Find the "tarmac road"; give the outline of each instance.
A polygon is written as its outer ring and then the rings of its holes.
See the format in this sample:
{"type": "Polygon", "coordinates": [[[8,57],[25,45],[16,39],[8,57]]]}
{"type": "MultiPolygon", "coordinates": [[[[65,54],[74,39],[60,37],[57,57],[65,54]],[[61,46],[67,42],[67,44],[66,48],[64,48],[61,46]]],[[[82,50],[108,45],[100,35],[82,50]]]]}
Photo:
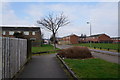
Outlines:
{"type": "Polygon", "coordinates": [[[60,65],[61,64],[57,61],[56,54],[48,54],[44,55],[38,56],[33,56],[31,61],[27,64],[23,70],[23,72],[17,77],[20,78],[60,78],[67,79],[68,77],[60,65]]]}

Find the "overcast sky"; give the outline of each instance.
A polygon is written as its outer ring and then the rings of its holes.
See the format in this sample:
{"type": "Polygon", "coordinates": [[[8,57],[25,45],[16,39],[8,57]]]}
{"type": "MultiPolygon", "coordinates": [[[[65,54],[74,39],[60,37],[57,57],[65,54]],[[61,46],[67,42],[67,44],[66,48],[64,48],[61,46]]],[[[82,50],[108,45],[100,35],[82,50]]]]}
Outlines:
{"type": "MultiPolygon", "coordinates": [[[[118,3],[116,2],[3,2],[2,4],[2,8],[1,13],[2,11],[2,16],[0,16],[0,20],[2,20],[2,22],[0,25],[36,25],[36,21],[47,15],[49,14],[47,13],[53,12],[57,14],[57,13],[64,12],[64,15],[67,16],[71,23],[68,25],[60,28],[57,34],[57,36],[61,37],[66,36],[72,34],[80,35],[83,34],[89,35],[90,33],[90,26],[85,22],[91,22],[92,28],[92,34],[98,34],[105,33],[110,36],[112,37],[114,36],[118,36],[118,3]]],[[[45,38],[50,38],[51,34],[48,30],[46,30],[42,29],[42,33],[43,33],[45,38]]]]}

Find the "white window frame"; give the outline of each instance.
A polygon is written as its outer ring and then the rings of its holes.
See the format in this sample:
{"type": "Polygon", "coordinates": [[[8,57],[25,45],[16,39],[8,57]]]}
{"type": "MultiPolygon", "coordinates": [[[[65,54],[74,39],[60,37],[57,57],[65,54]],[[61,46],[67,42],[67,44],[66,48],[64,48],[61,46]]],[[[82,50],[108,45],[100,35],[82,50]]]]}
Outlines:
{"type": "Polygon", "coordinates": [[[30,38],[30,40],[34,40],[35,42],[36,38],[30,38]]]}
{"type": "Polygon", "coordinates": [[[35,35],[37,33],[33,32],[32,31],[32,35],[35,35]]]}
{"type": "Polygon", "coordinates": [[[16,31],[19,33],[21,33],[21,31],[16,31]]]}
{"type": "Polygon", "coordinates": [[[28,31],[24,31],[24,35],[29,35],[29,32],[28,31]]]}
{"type": "Polygon", "coordinates": [[[14,31],[9,31],[9,35],[13,35],[14,33],[14,31]]]}
{"type": "Polygon", "coordinates": [[[2,31],[2,34],[5,35],[6,35],[6,31],[2,31]]]}

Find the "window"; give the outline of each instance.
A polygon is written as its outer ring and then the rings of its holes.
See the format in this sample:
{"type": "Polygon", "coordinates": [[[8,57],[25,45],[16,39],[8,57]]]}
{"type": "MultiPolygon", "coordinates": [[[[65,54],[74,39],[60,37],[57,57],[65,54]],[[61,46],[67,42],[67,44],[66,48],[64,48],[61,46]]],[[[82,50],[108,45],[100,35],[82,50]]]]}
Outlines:
{"type": "Polygon", "coordinates": [[[35,41],[37,39],[35,38],[30,38],[30,40],[35,41]]]}
{"type": "Polygon", "coordinates": [[[24,32],[24,35],[29,35],[29,32],[25,31],[27,32],[24,32]]]}
{"type": "Polygon", "coordinates": [[[35,32],[32,32],[32,35],[35,35],[35,32]]]}
{"type": "Polygon", "coordinates": [[[4,31],[1,33],[4,35],[6,35],[6,32],[4,31]]]}
{"type": "Polygon", "coordinates": [[[9,31],[9,35],[13,35],[14,33],[14,31],[9,31]]]}
{"type": "Polygon", "coordinates": [[[16,31],[19,33],[21,33],[21,31],[16,31]]]}

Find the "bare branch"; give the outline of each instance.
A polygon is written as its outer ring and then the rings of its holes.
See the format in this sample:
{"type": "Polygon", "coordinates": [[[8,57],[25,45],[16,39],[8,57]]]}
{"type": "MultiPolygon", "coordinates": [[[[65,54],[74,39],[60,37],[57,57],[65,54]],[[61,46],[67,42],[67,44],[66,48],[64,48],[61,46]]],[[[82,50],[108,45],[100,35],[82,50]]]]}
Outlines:
{"type": "Polygon", "coordinates": [[[51,31],[52,31],[54,39],[55,42],[56,40],[55,39],[55,35],[59,28],[66,25],[70,23],[66,16],[62,15],[64,14],[62,13],[59,15],[54,16],[53,14],[50,14],[42,19],[37,21],[37,23],[51,31]]]}

